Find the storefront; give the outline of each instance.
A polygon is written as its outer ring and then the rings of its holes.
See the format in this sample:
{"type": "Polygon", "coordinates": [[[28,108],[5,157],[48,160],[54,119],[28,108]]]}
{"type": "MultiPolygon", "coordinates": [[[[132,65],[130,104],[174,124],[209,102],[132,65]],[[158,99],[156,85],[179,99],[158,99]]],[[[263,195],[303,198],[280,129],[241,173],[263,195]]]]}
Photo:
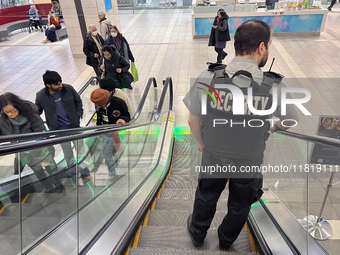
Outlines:
{"type": "Polygon", "coordinates": [[[258,19],[264,21],[271,27],[272,33],[279,34],[302,35],[319,35],[324,29],[328,11],[327,9],[311,9],[293,10],[287,11],[287,9],[270,10],[266,11],[264,8],[258,9],[256,4],[237,4],[239,5],[217,6],[193,6],[192,23],[193,37],[204,37],[210,35],[212,25],[217,12],[221,8],[225,9],[229,17],[228,23],[230,34],[234,34],[238,26],[244,22],[251,19],[258,19]]]}

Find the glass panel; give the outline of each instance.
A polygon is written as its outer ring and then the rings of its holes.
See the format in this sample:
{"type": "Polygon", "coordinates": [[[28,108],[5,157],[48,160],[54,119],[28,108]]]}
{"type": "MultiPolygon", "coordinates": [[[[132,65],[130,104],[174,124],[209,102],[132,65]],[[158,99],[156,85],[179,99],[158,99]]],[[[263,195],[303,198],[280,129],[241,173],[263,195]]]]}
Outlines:
{"type": "MultiPolygon", "coordinates": [[[[22,152],[20,154],[22,163],[25,169],[29,167],[28,171],[30,176],[28,183],[23,184],[21,190],[23,195],[28,194],[23,198],[22,205],[22,228],[23,250],[25,250],[33,245],[43,237],[55,229],[75,212],[77,207],[76,192],[77,175],[76,170],[72,165],[74,165],[74,156],[72,159],[72,152],[70,143],[64,143],[60,145],[50,146],[22,152]],[[61,160],[57,161],[54,157],[55,156],[61,160]],[[64,162],[66,157],[67,163],[64,162]],[[69,168],[65,167],[67,164],[69,168]]],[[[68,230],[68,246],[76,248],[77,237],[76,226],[68,230]]]]}
{"type": "MultiPolygon", "coordinates": [[[[339,202],[340,204],[339,185],[340,179],[338,174],[340,161],[340,149],[322,144],[313,143],[309,143],[309,160],[310,164],[309,173],[309,200],[307,205],[309,209],[308,214],[308,221],[304,221],[304,226],[319,243],[319,244],[323,246],[329,254],[338,254],[335,243],[338,240],[326,240],[331,237],[335,237],[337,223],[340,219],[340,213],[339,202]]],[[[333,130],[329,129],[328,133],[334,133],[336,138],[338,131],[336,126],[333,130]]]]}
{"type": "MultiPolygon", "coordinates": [[[[145,178],[156,165],[159,156],[162,143],[158,144],[156,143],[163,140],[159,137],[160,127],[163,121],[162,115],[156,124],[111,133],[109,132],[96,137],[93,148],[85,159],[91,172],[93,179],[83,186],[79,185],[78,195],[79,199],[79,250],[82,250],[85,246],[95,235],[100,228],[109,220],[128,197],[145,178]],[[93,200],[88,195],[87,199],[83,197],[87,188],[91,189],[93,200]]],[[[149,121],[154,113],[155,106],[154,93],[158,94],[158,90],[151,88],[145,107],[143,110],[142,122],[149,121]]],[[[168,109],[168,104],[164,104],[164,109],[168,109]]]]}
{"type": "Polygon", "coordinates": [[[79,185],[78,195],[79,199],[79,231],[80,237],[79,241],[80,245],[79,250],[83,249],[87,243],[91,240],[104,223],[108,221],[116,211],[129,196],[129,178],[141,180],[145,177],[143,167],[149,170],[152,166],[149,160],[146,166],[146,157],[150,158],[150,154],[142,158],[139,151],[145,149],[145,143],[150,135],[149,133],[145,133],[143,128],[135,128],[128,131],[113,132],[102,134],[96,138],[95,146],[90,151],[89,155],[85,159],[91,172],[93,179],[84,185],[79,185]],[[133,141],[133,146],[129,146],[129,140],[128,136],[134,136],[133,141]],[[135,136],[140,137],[135,140],[135,136]],[[138,139],[144,136],[144,139],[138,139]]]}
{"type": "Polygon", "coordinates": [[[15,254],[19,253],[21,251],[20,208],[20,202],[25,198],[28,193],[29,192],[25,190],[22,194],[20,199],[19,188],[18,173],[15,173],[14,166],[15,154],[10,154],[12,155],[2,156],[0,159],[0,226],[0,254],[8,255],[15,254]]]}
{"type": "Polygon", "coordinates": [[[308,149],[307,142],[303,141],[276,133],[273,133],[267,141],[263,165],[262,169],[264,178],[264,186],[267,186],[272,192],[290,212],[294,215],[296,219],[302,219],[308,215],[307,201],[308,201],[308,172],[309,167],[307,153],[308,149]]]}

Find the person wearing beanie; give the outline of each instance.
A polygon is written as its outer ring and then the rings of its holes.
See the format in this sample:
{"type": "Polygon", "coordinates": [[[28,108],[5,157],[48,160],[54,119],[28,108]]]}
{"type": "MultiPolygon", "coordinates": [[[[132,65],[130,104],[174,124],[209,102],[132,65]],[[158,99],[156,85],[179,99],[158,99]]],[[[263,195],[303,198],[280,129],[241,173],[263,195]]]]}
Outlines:
{"type": "Polygon", "coordinates": [[[101,89],[104,89],[110,92],[110,94],[114,96],[122,99],[126,104],[129,112],[130,114],[131,119],[134,113],[132,105],[129,98],[125,92],[118,88],[118,82],[115,80],[111,78],[107,78],[109,79],[102,79],[99,81],[99,85],[101,89]]]}
{"type": "MultiPolygon", "coordinates": [[[[96,106],[97,121],[97,125],[112,124],[117,124],[121,123],[123,126],[131,120],[130,115],[126,103],[120,98],[111,95],[109,91],[104,89],[96,89],[90,94],[90,99],[96,106]]],[[[117,178],[115,167],[115,161],[113,157],[115,152],[121,150],[120,146],[120,142],[118,132],[114,132],[111,134],[102,134],[102,144],[103,150],[103,154],[109,173],[110,179],[117,178]]]]}

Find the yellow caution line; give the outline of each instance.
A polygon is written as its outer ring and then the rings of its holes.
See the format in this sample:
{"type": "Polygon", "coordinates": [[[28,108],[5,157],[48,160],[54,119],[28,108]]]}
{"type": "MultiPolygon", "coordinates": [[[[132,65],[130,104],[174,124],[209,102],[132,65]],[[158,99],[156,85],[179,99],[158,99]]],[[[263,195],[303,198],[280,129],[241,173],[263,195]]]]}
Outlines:
{"type": "Polygon", "coordinates": [[[0,216],[2,214],[6,207],[6,205],[2,205],[4,206],[0,209],[0,216]]]}
{"type": "Polygon", "coordinates": [[[246,223],[243,228],[247,230],[248,230],[249,237],[251,249],[252,253],[256,253],[257,249],[256,248],[255,242],[253,237],[247,224],[248,223],[246,223]]]}
{"type": "Polygon", "coordinates": [[[30,194],[29,192],[22,201],[21,203],[24,204],[28,198],[30,194]]]}
{"type": "Polygon", "coordinates": [[[148,210],[148,212],[145,217],[143,221],[143,226],[147,226],[148,221],[150,212],[150,210],[148,210]]]}
{"type": "Polygon", "coordinates": [[[124,255],[128,255],[129,253],[130,248],[129,246],[124,255]]]}
{"type": "Polygon", "coordinates": [[[140,235],[142,224],[141,224],[136,233],[135,237],[133,241],[132,247],[135,248],[137,248],[140,235]]]}

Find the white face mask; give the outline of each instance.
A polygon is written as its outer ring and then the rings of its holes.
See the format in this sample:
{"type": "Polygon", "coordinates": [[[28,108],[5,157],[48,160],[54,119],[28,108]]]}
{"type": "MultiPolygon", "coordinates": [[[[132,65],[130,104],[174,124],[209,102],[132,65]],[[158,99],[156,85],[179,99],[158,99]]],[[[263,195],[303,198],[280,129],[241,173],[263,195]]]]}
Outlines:
{"type": "Polygon", "coordinates": [[[93,37],[94,36],[97,36],[98,32],[96,31],[92,32],[93,37]]]}
{"type": "Polygon", "coordinates": [[[117,33],[111,33],[112,38],[113,37],[116,37],[117,35],[117,33]]]}

